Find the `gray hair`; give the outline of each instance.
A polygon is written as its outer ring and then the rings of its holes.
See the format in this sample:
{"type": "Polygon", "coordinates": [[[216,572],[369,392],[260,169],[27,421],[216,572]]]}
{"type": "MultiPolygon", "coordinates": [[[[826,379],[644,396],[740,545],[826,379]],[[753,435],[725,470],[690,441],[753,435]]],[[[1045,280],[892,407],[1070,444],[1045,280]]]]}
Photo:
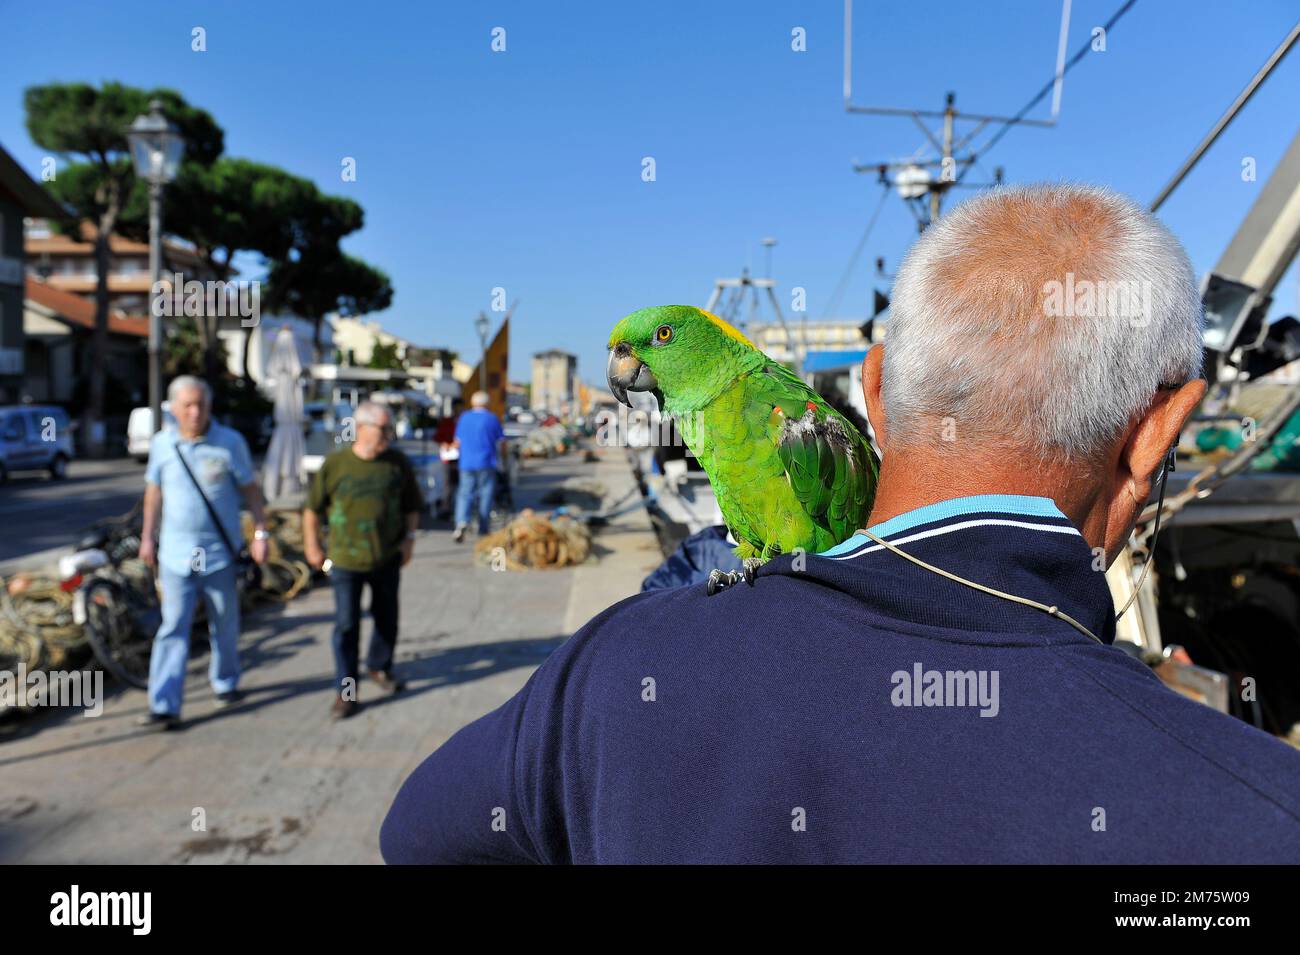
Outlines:
{"type": "Polygon", "coordinates": [[[358,425],[364,424],[381,427],[391,419],[390,411],[383,405],[375,401],[365,400],[356,407],[353,418],[358,425]]]}
{"type": "Polygon", "coordinates": [[[173,379],[169,384],[167,391],[168,402],[175,402],[180,392],[193,389],[201,392],[205,406],[210,408],[212,401],[212,395],[211,388],[205,380],[192,375],[182,375],[173,379]]]}
{"type": "Polygon", "coordinates": [[[480,408],[488,406],[490,402],[490,395],[485,391],[480,390],[474,392],[471,397],[471,406],[475,408],[480,408]]]}
{"type": "Polygon", "coordinates": [[[929,226],[904,258],[896,277],[885,335],[882,391],[890,443],[942,447],[936,436],[959,447],[1020,449],[1042,459],[1091,460],[1108,448],[1148,406],[1159,385],[1184,383],[1200,375],[1203,311],[1194,272],[1181,245],[1162,224],[1130,200],[1104,188],[1047,184],[990,190],[963,203],[929,226]]]}

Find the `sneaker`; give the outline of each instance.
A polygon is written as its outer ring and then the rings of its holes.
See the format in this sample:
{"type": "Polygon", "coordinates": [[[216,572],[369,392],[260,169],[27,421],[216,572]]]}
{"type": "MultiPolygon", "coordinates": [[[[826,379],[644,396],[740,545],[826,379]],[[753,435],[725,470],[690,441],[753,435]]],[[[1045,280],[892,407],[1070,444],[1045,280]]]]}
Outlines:
{"type": "Polygon", "coordinates": [[[467,530],[467,526],[463,524],[456,526],[453,536],[453,540],[458,544],[464,541],[467,530]]]}
{"type": "Polygon", "coordinates": [[[359,703],[354,700],[346,700],[342,696],[338,696],[333,703],[331,709],[330,714],[333,719],[338,720],[349,718],[356,713],[359,708],[359,703]]]}
{"type": "Polygon", "coordinates": [[[217,706],[223,708],[232,706],[242,701],[245,696],[244,692],[238,689],[228,691],[216,694],[215,698],[217,706]]]}
{"type": "Polygon", "coordinates": [[[398,681],[389,673],[373,670],[368,671],[369,678],[377,684],[381,689],[390,694],[394,694],[402,691],[406,685],[404,681],[398,681]]]}
{"type": "Polygon", "coordinates": [[[180,720],[178,716],[173,714],[151,712],[135,720],[137,726],[159,731],[169,731],[180,727],[180,720]]]}

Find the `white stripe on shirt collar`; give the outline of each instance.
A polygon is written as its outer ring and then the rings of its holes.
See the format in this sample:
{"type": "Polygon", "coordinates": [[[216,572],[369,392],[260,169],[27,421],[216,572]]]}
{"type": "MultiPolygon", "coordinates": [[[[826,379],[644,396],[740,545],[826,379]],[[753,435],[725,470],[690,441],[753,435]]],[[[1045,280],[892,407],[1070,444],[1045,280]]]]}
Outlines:
{"type": "MultiPolygon", "coordinates": [[[[935,528],[890,541],[891,544],[900,545],[914,541],[942,535],[956,531],[981,526],[1006,526],[1053,533],[1081,536],[1078,530],[1072,526],[1052,525],[1005,519],[988,518],[967,521],[935,528]]],[[[872,544],[871,546],[834,556],[828,554],[822,555],[832,560],[846,560],[884,549],[882,545],[872,544]]],[[[860,538],[863,543],[867,543],[871,539],[856,533],[850,541],[860,538]]]]}

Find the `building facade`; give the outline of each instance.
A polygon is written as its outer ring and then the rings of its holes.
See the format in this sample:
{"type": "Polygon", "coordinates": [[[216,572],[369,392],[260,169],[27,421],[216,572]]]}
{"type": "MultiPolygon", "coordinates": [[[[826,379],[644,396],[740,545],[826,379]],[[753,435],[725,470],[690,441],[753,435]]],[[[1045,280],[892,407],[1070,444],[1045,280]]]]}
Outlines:
{"type": "Polygon", "coordinates": [[[64,217],[64,212],[50,194],[25,172],[7,151],[0,147],[0,404],[14,403],[21,399],[25,367],[24,308],[26,259],[24,249],[24,219],[31,216],[64,217]]]}
{"type": "Polygon", "coordinates": [[[757,347],[774,360],[787,365],[794,365],[797,358],[811,352],[866,349],[878,339],[874,333],[870,342],[862,332],[863,320],[859,318],[802,321],[797,319],[787,321],[784,327],[779,323],[752,323],[745,330],[745,334],[757,347]]]}
{"type": "Polygon", "coordinates": [[[148,319],[141,316],[127,316],[117,311],[110,312],[108,323],[108,349],[104,355],[94,351],[95,305],[92,299],[62,291],[26,275],[23,321],[24,338],[22,400],[68,406],[77,402],[76,389],[83,383],[92,363],[99,363],[105,368],[109,424],[131,408],[147,402],[148,363],[147,359],[148,319]],[[115,401],[123,403],[121,407],[112,407],[115,401]]]}
{"type": "MultiPolygon", "coordinates": [[[[24,230],[28,272],[54,289],[93,298],[98,284],[94,250],[96,227],[88,221],[80,221],[74,235],[65,235],[53,229],[46,220],[36,219],[29,222],[24,230]]],[[[114,234],[109,239],[110,258],[108,284],[110,307],[129,315],[148,315],[150,294],[153,283],[149,275],[149,249],[147,244],[114,234]]],[[[204,281],[213,277],[211,271],[193,249],[175,240],[165,238],[163,244],[163,274],[168,275],[179,272],[186,278],[204,281]]]]}
{"type": "Polygon", "coordinates": [[[532,366],[531,410],[548,411],[557,414],[572,414],[577,384],[577,357],[569,353],[554,349],[533,354],[532,366]]]}

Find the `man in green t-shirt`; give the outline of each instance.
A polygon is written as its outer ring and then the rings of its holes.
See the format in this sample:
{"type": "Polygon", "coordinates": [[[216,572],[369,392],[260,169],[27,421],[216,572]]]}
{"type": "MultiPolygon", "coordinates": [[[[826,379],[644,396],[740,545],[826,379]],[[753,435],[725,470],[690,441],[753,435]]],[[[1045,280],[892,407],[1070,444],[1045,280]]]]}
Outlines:
{"type": "Polygon", "coordinates": [[[353,445],[328,455],[312,483],[302,519],[306,557],[310,565],[320,569],[328,557],[320,544],[320,521],[327,521],[329,573],[336,600],[336,622],[333,639],[337,679],[336,696],[330,713],[336,718],[350,717],[358,708],[359,644],[362,587],[369,585],[374,628],[367,655],[369,677],[390,694],[404,687],[391,673],[398,630],[398,596],[401,568],[410,562],[423,499],[412,465],[403,453],[389,446],[393,436],[392,417],[384,406],[368,401],[358,406],[354,416],[356,435],[353,445]]]}

